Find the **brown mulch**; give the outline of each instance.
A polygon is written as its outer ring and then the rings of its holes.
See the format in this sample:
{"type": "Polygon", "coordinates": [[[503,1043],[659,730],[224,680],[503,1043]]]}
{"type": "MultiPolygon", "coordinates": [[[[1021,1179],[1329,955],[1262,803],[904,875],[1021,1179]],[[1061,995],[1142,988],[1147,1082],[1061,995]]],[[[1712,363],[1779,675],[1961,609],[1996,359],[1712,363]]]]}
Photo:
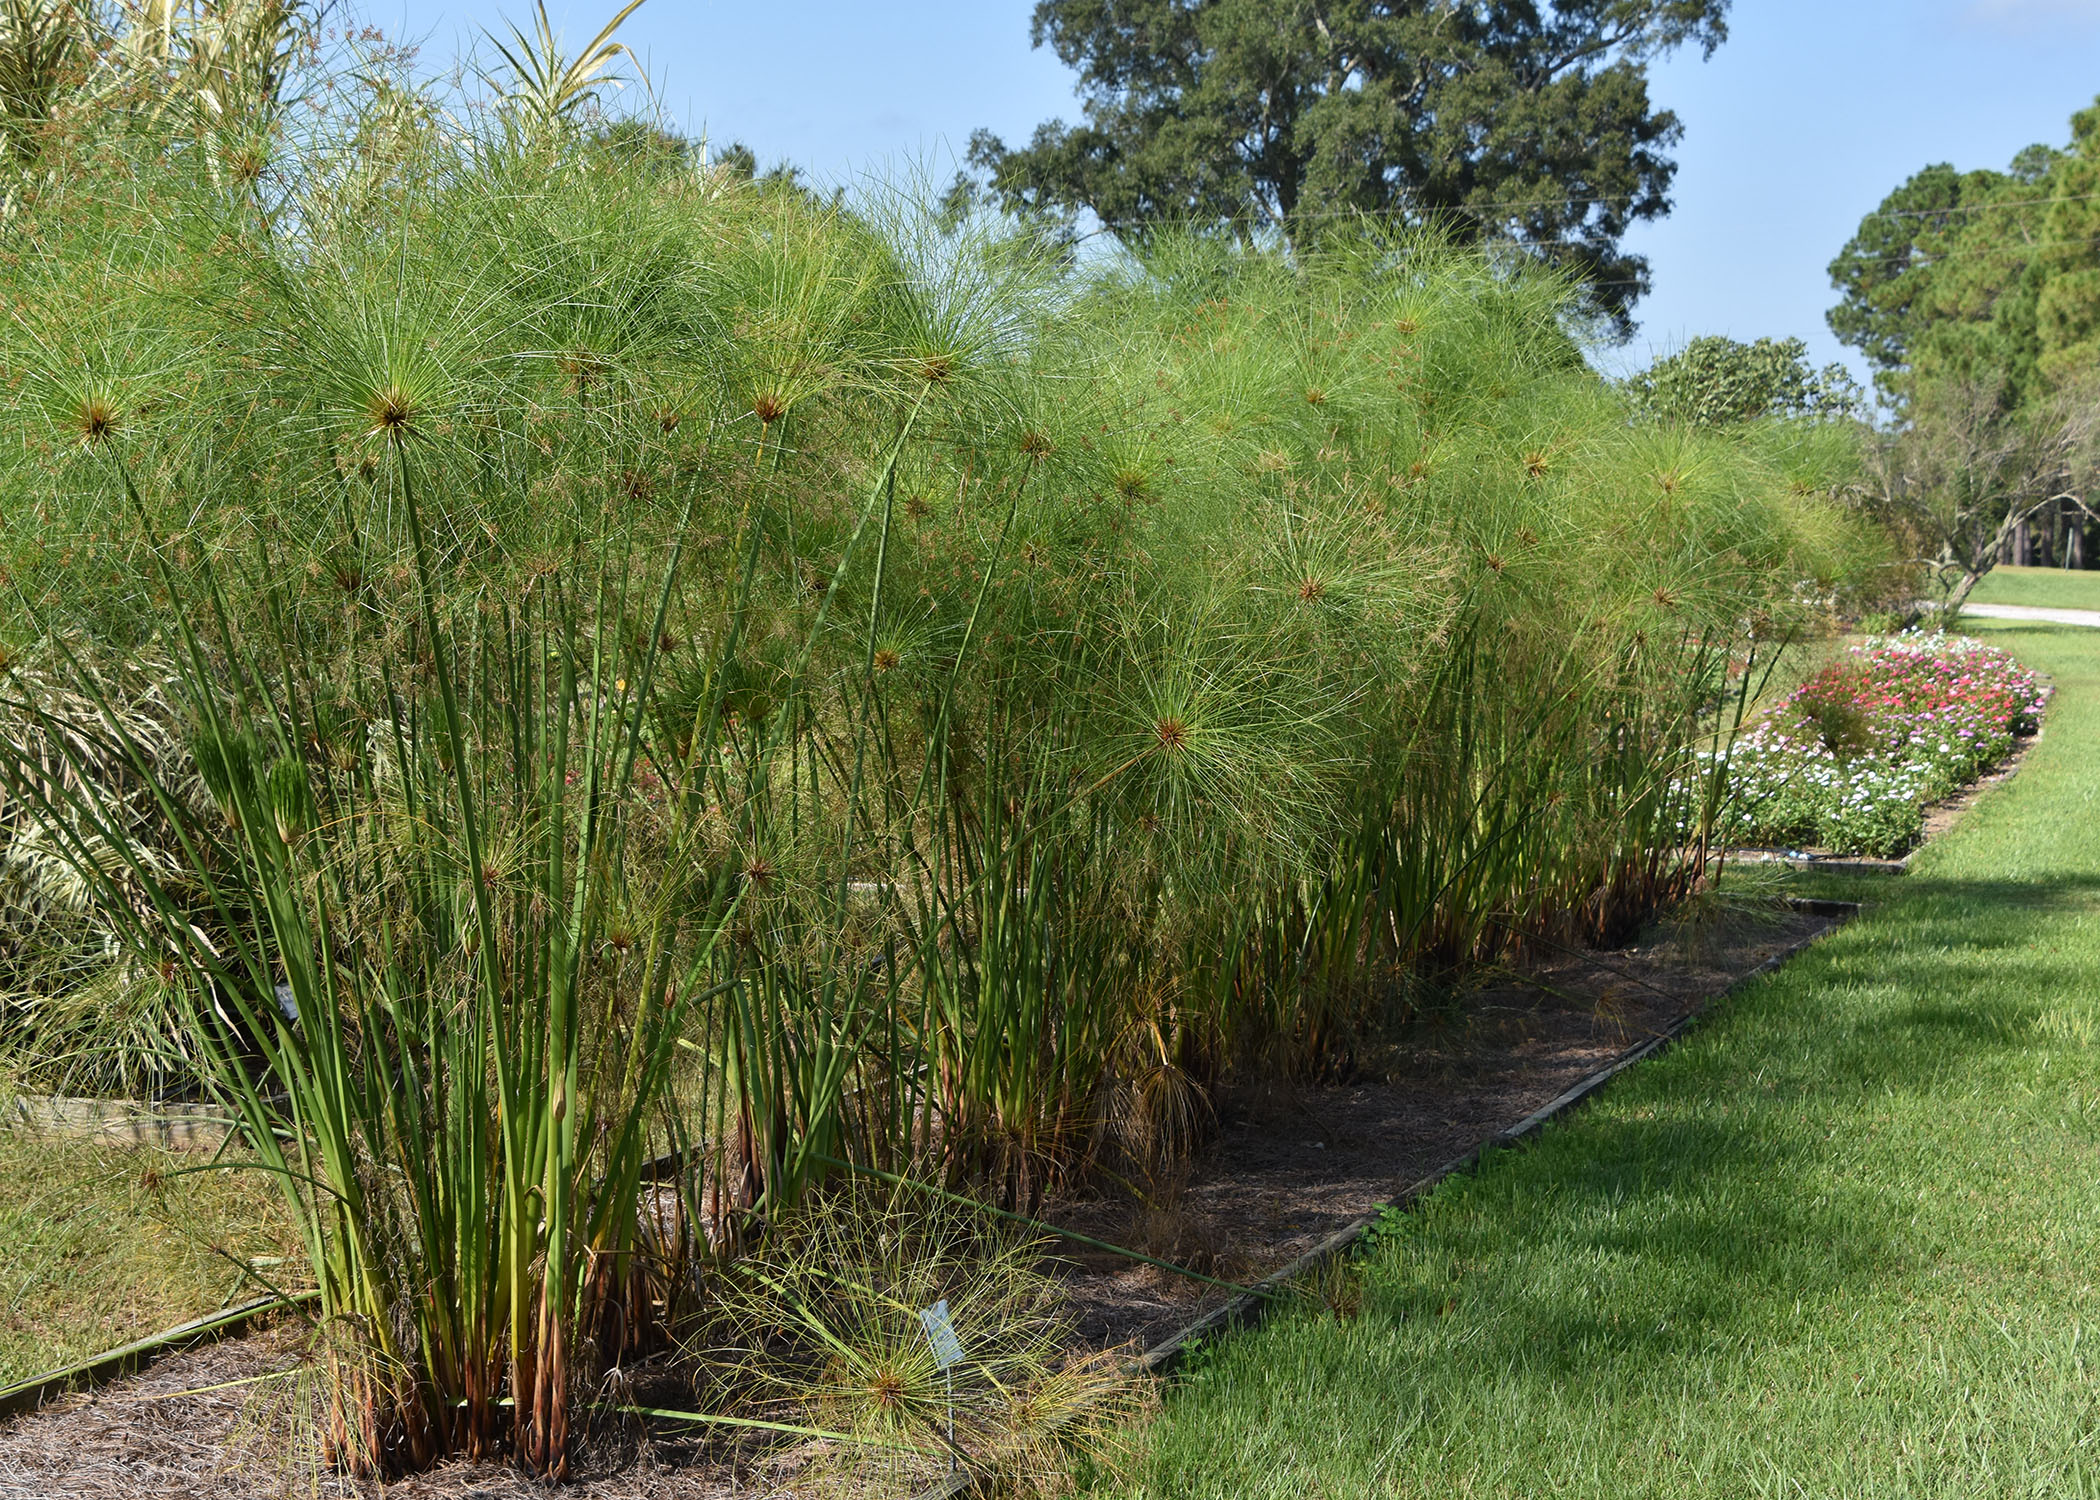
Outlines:
{"type": "MultiPolygon", "coordinates": [[[[279,1376],[302,1365],[303,1328],[290,1318],[265,1331],[171,1356],[98,1391],[61,1397],[30,1415],[0,1425],[0,1500],[117,1500],[121,1497],[196,1497],[200,1500],[291,1500],[295,1497],[386,1497],[390,1500],[522,1500],[554,1493],[501,1464],[458,1461],[380,1486],[355,1484],[318,1466],[312,1428],[290,1419],[303,1399],[311,1409],[311,1391],[279,1376]]],[[[779,1491],[727,1448],[708,1450],[633,1433],[613,1433],[578,1447],[576,1481],[557,1492],[583,1500],[717,1500],[779,1491]]]]}
{"type": "MultiPolygon", "coordinates": [[[[1474,991],[1449,1012],[1421,1020],[1394,1040],[1379,1068],[1347,1084],[1300,1088],[1273,1081],[1222,1090],[1219,1135],[1183,1180],[1155,1186],[1149,1204],[1106,1198],[1053,1205],[1044,1217],[1065,1227],[1219,1277],[1244,1283],[1265,1276],[1666,1029],[1766,960],[1833,925],[1833,918],[1778,911],[1738,915],[1702,937],[1550,959],[1474,991]]],[[[1073,1251],[1072,1297],[1090,1343],[1150,1346],[1232,1295],[1159,1269],[1094,1251],[1073,1251]]]]}
{"type": "MultiPolygon", "coordinates": [[[[1833,922],[1783,909],[1734,910],[1704,932],[1603,953],[1566,954],[1484,978],[1398,1032],[1345,1083],[1295,1086],[1272,1080],[1222,1090],[1215,1138],[1176,1181],[1152,1184],[1141,1201],[1128,1194],[1059,1200],[1043,1211],[1053,1222],[1227,1279],[1246,1282],[1266,1274],[1670,1026],[1769,958],[1833,922]]],[[[285,1423],[291,1380],[200,1390],[286,1369],[298,1361],[299,1326],[287,1325],[167,1358],[96,1393],[69,1396],[0,1426],[0,1500],[175,1495],[250,1500],[292,1496],[378,1496],[296,1459],[314,1448],[285,1423]]],[[[580,1455],[578,1481],[565,1492],[592,1500],[701,1500],[781,1492],[794,1478],[759,1450],[701,1441],[686,1444],[617,1433],[580,1455]]],[[[1084,1339],[1095,1346],[1152,1344],[1228,1294],[1157,1269],[1089,1250],[1061,1262],[1084,1339]]],[[[519,1500],[547,1492],[502,1465],[455,1463],[383,1488],[403,1500],[519,1500]]]]}

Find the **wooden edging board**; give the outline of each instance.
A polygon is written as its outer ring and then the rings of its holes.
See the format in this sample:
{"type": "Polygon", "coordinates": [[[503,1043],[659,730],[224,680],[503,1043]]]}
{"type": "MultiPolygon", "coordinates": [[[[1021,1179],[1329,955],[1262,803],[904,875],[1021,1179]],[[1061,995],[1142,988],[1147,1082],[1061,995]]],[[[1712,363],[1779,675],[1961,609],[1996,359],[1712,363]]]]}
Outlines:
{"type": "MultiPolygon", "coordinates": [[[[1264,1316],[1277,1291],[1352,1251],[1388,1212],[1406,1208],[1448,1178],[1474,1169],[1487,1155],[1499,1149],[1520,1144],[1603,1089],[1617,1076],[1671,1046],[1718,1001],[1773,971],[1859,913],[1861,903],[1789,897],[1789,904],[1795,911],[1836,919],[1833,926],[1801,938],[1746,972],[1653,1037],[1582,1080],[1526,1118],[1491,1135],[1460,1156],[1439,1167],[1251,1287],[1145,1350],[1125,1369],[1128,1375],[1167,1375],[1195,1343],[1206,1336],[1256,1324],[1264,1316]]],[[[964,1469],[915,1494],[912,1500],[960,1500],[991,1476],[964,1469]]]]}
{"type": "Polygon", "coordinates": [[[205,1105],[17,1093],[0,1113],[0,1125],[39,1134],[128,1146],[150,1146],[170,1150],[216,1150],[225,1143],[237,1124],[229,1115],[205,1105]]]}

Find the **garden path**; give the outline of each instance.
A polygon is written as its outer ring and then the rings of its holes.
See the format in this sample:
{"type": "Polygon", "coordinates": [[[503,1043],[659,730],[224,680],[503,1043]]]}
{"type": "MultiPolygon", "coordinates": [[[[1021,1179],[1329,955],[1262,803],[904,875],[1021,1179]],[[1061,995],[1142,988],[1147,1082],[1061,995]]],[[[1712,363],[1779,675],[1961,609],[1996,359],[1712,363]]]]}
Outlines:
{"type": "Polygon", "coordinates": [[[1967,603],[1962,608],[1962,614],[1979,618],[2051,623],[2100,628],[2100,610],[2095,610],[2004,604],[1987,604],[1967,603]]]}

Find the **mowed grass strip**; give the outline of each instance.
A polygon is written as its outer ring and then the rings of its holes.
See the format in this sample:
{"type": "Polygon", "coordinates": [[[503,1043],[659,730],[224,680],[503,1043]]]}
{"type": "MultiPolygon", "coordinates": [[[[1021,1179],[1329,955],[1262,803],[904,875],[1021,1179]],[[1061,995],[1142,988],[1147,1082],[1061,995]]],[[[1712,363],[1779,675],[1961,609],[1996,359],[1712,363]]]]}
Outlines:
{"type": "Polygon", "coordinates": [[[2100,570],[2071,570],[2043,567],[2020,567],[2001,565],[1980,579],[1970,597],[1971,602],[2100,610],[2100,570]]]}
{"type": "Polygon", "coordinates": [[[2100,631],[2053,627],[1977,629],[2055,677],[2060,693],[2025,767],[1898,879],[1849,884],[1875,908],[1719,1009],[1686,1040],[1537,1142],[1439,1190],[1364,1257],[1355,1305],[1299,1311],[1202,1352],[1147,1432],[1126,1492],[1146,1496],[2069,1496],[2100,1492],[2100,815],[2100,631]]]}
{"type": "Polygon", "coordinates": [[[81,1360],[215,1310],[230,1300],[248,1300],[267,1293],[212,1246],[238,1256],[291,1256],[293,1260],[262,1272],[279,1286],[307,1284],[275,1187],[253,1171],[188,1172],[210,1159],[202,1154],[66,1140],[0,1128],[0,1387],[81,1360]]]}

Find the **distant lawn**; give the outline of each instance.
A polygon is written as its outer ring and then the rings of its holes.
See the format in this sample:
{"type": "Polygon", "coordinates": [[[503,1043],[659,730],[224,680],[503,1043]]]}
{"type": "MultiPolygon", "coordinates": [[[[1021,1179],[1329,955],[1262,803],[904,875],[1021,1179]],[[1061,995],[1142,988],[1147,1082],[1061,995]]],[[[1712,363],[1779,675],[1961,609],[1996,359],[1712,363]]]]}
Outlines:
{"type": "Polygon", "coordinates": [[[2069,570],[2054,568],[2000,566],[1981,578],[1971,596],[1973,602],[2100,610],[2100,570],[2069,570]]]}
{"type": "MultiPolygon", "coordinates": [[[[1866,915],[1725,1006],[1678,1049],[1641,1069],[1532,1148],[1499,1155],[1478,1177],[1449,1182],[1363,1260],[1359,1309],[1291,1315],[1205,1351],[1169,1396],[1127,1494],[1151,1497],[1656,1497],[2063,1496],[2100,1494],[2100,792],[2100,631],[1977,626],[2056,677],[2061,693],[2025,768],[1899,878],[1844,887],[1877,903],[1866,915]]],[[[2086,592],[2047,601],[2100,602],[2100,579],[2086,592]]]]}
{"type": "MultiPolygon", "coordinates": [[[[215,1243],[242,1255],[293,1254],[274,1186],[252,1171],[175,1175],[209,1160],[208,1155],[54,1140],[0,1128],[0,1386],[96,1354],[264,1291],[208,1247],[215,1243]]],[[[290,1266],[267,1274],[302,1280],[303,1270],[290,1266]]]]}

